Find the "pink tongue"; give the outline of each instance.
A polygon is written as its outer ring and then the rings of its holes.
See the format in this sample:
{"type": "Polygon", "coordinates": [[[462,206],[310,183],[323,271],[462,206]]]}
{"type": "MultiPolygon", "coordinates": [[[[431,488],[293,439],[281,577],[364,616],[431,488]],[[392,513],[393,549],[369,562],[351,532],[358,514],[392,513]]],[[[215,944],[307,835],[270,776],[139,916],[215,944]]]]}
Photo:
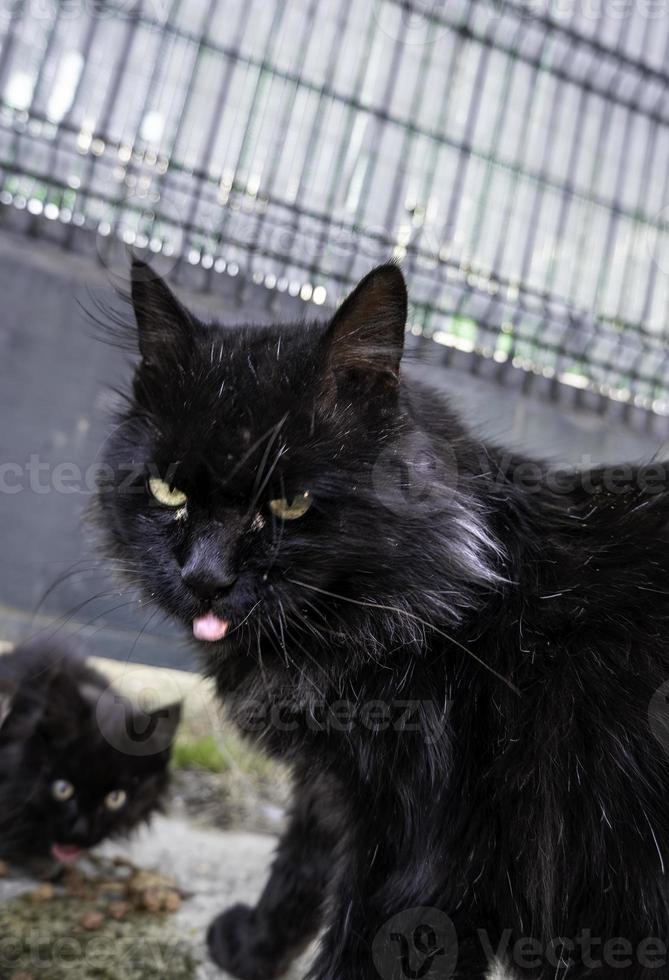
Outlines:
{"type": "Polygon", "coordinates": [[[57,860],[63,863],[72,863],[76,861],[82,853],[82,848],[72,845],[63,845],[55,843],[51,848],[51,855],[57,860]]]}
{"type": "Polygon", "coordinates": [[[225,637],[229,627],[229,621],[221,619],[212,612],[210,612],[202,616],[196,617],[193,622],[193,633],[196,639],[204,641],[213,642],[221,640],[225,637]]]}

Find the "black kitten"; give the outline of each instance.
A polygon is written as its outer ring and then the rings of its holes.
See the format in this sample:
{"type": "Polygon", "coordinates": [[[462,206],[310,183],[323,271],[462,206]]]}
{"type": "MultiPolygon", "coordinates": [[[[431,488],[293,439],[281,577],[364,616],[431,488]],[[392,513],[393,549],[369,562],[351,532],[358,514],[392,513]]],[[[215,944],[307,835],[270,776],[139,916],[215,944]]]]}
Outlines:
{"type": "Polygon", "coordinates": [[[21,863],[50,858],[67,864],[106,838],[126,835],[160,808],[167,785],[171,741],[179,721],[180,707],[176,705],[146,714],[113,690],[105,677],[87,665],[84,659],[66,647],[45,641],[24,645],[0,657],[0,857],[21,863]]]}
{"type": "Polygon", "coordinates": [[[203,323],[187,312],[145,265],[135,264],[132,290],[141,356],[129,408],[107,444],[111,477],[100,489],[101,519],[110,553],[125,560],[144,592],[193,630],[208,668],[241,727],[294,767],[297,791],[292,823],[282,841],[269,882],[256,908],[236,907],[223,914],[209,930],[210,951],[218,963],[248,980],[275,977],[321,925],[326,931],[312,977],[324,980],[411,976],[482,978],[496,957],[524,977],[669,977],[664,944],[668,934],[669,768],[661,686],[669,679],[669,497],[664,466],[562,474],[476,441],[439,397],[399,371],[408,303],[402,274],[391,264],[369,274],[327,324],[227,328],[203,323]]]}

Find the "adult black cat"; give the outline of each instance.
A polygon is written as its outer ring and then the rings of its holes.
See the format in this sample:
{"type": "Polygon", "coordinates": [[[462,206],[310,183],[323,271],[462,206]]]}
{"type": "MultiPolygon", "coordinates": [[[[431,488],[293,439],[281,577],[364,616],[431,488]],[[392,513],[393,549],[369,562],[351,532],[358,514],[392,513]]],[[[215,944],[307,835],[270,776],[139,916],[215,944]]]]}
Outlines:
{"type": "Polygon", "coordinates": [[[395,265],[380,266],[364,279],[328,323],[235,328],[203,323],[186,310],[147,266],[134,266],[132,292],[141,356],[129,405],[107,445],[108,477],[100,488],[99,509],[109,554],[128,560],[143,591],[192,630],[211,674],[241,728],[294,767],[297,799],[266,888],[255,909],[235,906],[213,922],[208,939],[213,959],[240,977],[262,980],[277,975],[321,925],[325,931],[313,974],[319,980],[366,980],[375,976],[484,977],[495,958],[521,977],[669,977],[665,945],[669,929],[665,868],[669,859],[669,739],[664,739],[662,686],[668,679],[669,497],[664,466],[562,474],[483,444],[469,434],[440,397],[399,370],[408,304],[403,277],[395,265]]]}
{"type": "Polygon", "coordinates": [[[108,681],[68,645],[47,640],[22,645],[0,657],[0,857],[21,863],[44,859],[69,863],[105,838],[127,835],[160,808],[169,779],[168,768],[171,741],[180,718],[179,704],[146,714],[112,689],[108,681]]]}

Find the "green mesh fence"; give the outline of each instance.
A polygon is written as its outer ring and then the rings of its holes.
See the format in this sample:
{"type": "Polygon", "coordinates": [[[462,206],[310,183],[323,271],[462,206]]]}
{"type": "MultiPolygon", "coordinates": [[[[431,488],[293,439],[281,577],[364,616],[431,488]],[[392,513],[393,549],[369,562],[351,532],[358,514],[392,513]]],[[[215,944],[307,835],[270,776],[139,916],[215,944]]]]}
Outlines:
{"type": "Polygon", "coordinates": [[[0,10],[0,205],[32,213],[38,226],[52,220],[68,227],[68,242],[83,228],[203,267],[209,277],[238,274],[316,305],[333,304],[374,262],[402,258],[413,296],[411,329],[452,350],[471,352],[498,365],[501,379],[511,366],[661,414],[669,414],[669,366],[666,337],[669,296],[669,4],[662,0],[365,0],[158,0],[135,2],[16,0],[0,10]]]}

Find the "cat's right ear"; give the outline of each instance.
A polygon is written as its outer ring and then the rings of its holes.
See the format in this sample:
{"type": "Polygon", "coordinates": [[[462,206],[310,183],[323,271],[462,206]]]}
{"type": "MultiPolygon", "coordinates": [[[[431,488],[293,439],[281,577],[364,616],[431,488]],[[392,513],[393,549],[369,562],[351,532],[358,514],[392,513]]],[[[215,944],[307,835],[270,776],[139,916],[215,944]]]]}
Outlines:
{"type": "Polygon", "coordinates": [[[138,259],[133,259],[131,270],[131,298],[137,325],[139,347],[143,362],[148,365],[158,365],[166,359],[172,360],[184,352],[184,348],[189,344],[193,327],[192,316],[171,291],[161,277],[147,264],[138,259]]]}

